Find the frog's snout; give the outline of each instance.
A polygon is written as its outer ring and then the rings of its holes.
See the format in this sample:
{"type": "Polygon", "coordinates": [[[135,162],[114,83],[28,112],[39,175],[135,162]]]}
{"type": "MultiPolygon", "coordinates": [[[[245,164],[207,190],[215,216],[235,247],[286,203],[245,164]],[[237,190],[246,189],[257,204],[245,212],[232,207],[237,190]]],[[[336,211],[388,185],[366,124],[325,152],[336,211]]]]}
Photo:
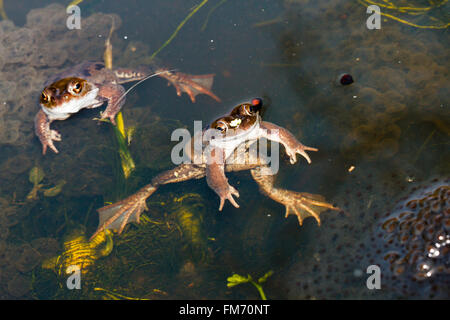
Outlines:
{"type": "Polygon", "coordinates": [[[262,108],[263,102],[261,98],[253,98],[251,102],[251,106],[250,108],[251,112],[255,113],[261,110],[262,108]]]}

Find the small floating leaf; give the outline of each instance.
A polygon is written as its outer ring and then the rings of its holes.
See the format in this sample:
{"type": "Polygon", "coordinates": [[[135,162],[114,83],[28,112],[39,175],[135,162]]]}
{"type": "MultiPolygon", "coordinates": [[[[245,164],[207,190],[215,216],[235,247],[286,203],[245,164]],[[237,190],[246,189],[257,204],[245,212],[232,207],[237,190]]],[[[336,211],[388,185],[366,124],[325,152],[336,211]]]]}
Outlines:
{"type": "Polygon", "coordinates": [[[57,184],[57,185],[51,188],[45,190],[43,194],[44,194],[45,197],[52,197],[56,196],[61,192],[63,187],[66,183],[66,181],[62,180],[57,184]]]}
{"type": "Polygon", "coordinates": [[[247,277],[243,277],[243,276],[237,274],[233,274],[232,276],[227,278],[228,282],[226,286],[230,288],[243,283],[251,283],[258,291],[260,295],[262,300],[267,300],[267,298],[264,292],[262,287],[262,283],[266,281],[268,277],[270,277],[273,273],[272,269],[271,271],[267,272],[264,276],[258,279],[258,282],[256,282],[252,279],[251,275],[247,275],[247,277]]]}
{"type": "Polygon", "coordinates": [[[228,284],[227,282],[227,287],[229,287],[230,288],[243,283],[247,283],[251,281],[252,279],[250,275],[249,274],[247,278],[242,276],[238,274],[233,274],[232,276],[227,278],[228,284]]]}
{"type": "Polygon", "coordinates": [[[39,184],[44,178],[45,176],[43,169],[37,166],[36,166],[32,168],[29,173],[29,181],[35,185],[39,184]]]}

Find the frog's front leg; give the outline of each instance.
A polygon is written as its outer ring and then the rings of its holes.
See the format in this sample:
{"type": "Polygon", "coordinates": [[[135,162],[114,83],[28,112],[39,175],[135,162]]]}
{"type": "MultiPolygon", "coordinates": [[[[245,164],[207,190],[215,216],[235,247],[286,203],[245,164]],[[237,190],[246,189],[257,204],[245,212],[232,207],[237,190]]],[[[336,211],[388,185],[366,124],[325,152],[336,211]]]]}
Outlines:
{"type": "Polygon", "coordinates": [[[179,72],[174,72],[164,69],[158,69],[157,72],[162,72],[159,76],[163,77],[169,81],[168,85],[172,84],[175,88],[178,96],[181,96],[182,92],[186,92],[189,96],[192,102],[195,102],[197,94],[204,94],[208,95],[218,102],[221,102],[220,98],[215,95],[211,90],[215,74],[196,75],[192,75],[179,72]]]}
{"type": "Polygon", "coordinates": [[[221,211],[224,205],[225,201],[227,198],[234,207],[239,208],[239,206],[234,199],[233,196],[239,197],[238,191],[228,183],[228,180],[225,174],[224,155],[224,151],[219,148],[215,148],[207,155],[208,159],[206,169],[206,178],[208,186],[215,191],[220,198],[219,211],[221,211]]]}
{"type": "Polygon", "coordinates": [[[309,147],[304,145],[297,140],[294,135],[287,130],[272,123],[263,121],[261,123],[261,137],[265,137],[269,140],[277,142],[282,144],[285,148],[286,152],[290,158],[290,163],[292,164],[296,163],[297,159],[297,153],[301,155],[306,159],[308,163],[312,163],[308,155],[305,151],[318,151],[318,148],[309,147]]]}
{"type": "Polygon", "coordinates": [[[99,97],[105,99],[107,102],[107,106],[105,110],[101,115],[101,119],[109,119],[112,124],[116,125],[115,118],[117,114],[121,109],[125,102],[125,90],[122,85],[112,84],[108,84],[104,85],[101,85],[99,89],[99,94],[98,92],[99,97]]]}
{"type": "Polygon", "coordinates": [[[54,151],[55,153],[59,152],[54,145],[53,141],[61,141],[61,135],[55,130],[50,129],[51,121],[42,109],[36,114],[34,122],[35,122],[35,133],[39,139],[43,147],[42,152],[44,156],[48,147],[54,151]]]}
{"type": "Polygon", "coordinates": [[[257,183],[261,192],[275,201],[285,206],[286,209],[285,214],[285,218],[292,214],[297,216],[300,227],[302,224],[304,219],[310,216],[315,218],[319,226],[321,225],[320,214],[328,209],[335,210],[341,210],[326,202],[323,196],[316,194],[302,193],[298,192],[274,187],[274,183],[275,177],[271,171],[271,168],[267,166],[260,166],[251,170],[251,175],[257,183]]]}
{"type": "Polygon", "coordinates": [[[122,200],[107,206],[101,208],[97,210],[99,214],[99,225],[96,231],[92,236],[91,239],[104,230],[109,229],[118,230],[119,235],[123,231],[124,227],[130,222],[136,221],[138,223],[142,212],[148,210],[146,203],[146,199],[154,193],[160,185],[179,182],[188,180],[201,178],[205,176],[205,168],[191,164],[183,164],[173,169],[163,172],[152,179],[152,183],[145,186],[134,194],[122,200]]]}

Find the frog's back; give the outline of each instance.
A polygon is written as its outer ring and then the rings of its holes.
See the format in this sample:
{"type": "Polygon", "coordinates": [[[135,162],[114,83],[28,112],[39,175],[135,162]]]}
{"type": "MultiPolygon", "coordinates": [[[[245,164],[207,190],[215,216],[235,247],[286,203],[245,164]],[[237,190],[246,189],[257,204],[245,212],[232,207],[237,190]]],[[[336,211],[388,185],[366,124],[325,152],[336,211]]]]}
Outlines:
{"type": "Polygon", "coordinates": [[[105,73],[112,77],[113,73],[106,69],[103,62],[93,61],[85,61],[62,71],[62,72],[56,74],[51,77],[46,81],[45,86],[47,86],[61,79],[72,77],[82,78],[88,80],[92,82],[105,82],[105,73]],[[100,77],[103,78],[98,81],[95,79],[100,77]]]}

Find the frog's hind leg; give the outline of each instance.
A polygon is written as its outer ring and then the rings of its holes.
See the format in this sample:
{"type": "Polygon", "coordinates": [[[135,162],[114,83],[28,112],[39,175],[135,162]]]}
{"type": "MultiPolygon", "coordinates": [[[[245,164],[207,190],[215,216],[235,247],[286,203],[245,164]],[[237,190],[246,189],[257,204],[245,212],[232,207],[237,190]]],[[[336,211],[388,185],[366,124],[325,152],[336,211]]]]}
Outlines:
{"type": "Polygon", "coordinates": [[[99,214],[99,225],[96,231],[91,238],[92,239],[101,232],[107,229],[117,230],[119,235],[130,221],[139,223],[140,216],[143,211],[147,211],[146,199],[154,193],[160,185],[201,178],[205,176],[205,168],[203,167],[190,164],[183,164],[173,169],[166,171],[158,175],[153,179],[151,184],[146,185],[134,194],[122,200],[97,210],[99,214]]]}
{"type": "Polygon", "coordinates": [[[320,214],[328,209],[335,210],[341,210],[326,202],[323,196],[315,194],[302,193],[274,187],[274,182],[275,178],[270,167],[266,166],[261,166],[251,170],[251,175],[257,183],[261,192],[275,201],[284,205],[286,209],[285,218],[291,214],[292,214],[297,216],[300,226],[302,225],[304,219],[310,216],[314,217],[320,226],[321,222],[320,218],[320,214]]]}
{"type": "MultiPolygon", "coordinates": [[[[188,94],[192,102],[195,102],[197,94],[204,94],[208,95],[218,102],[221,102],[220,98],[215,95],[211,90],[215,74],[196,75],[192,75],[179,72],[166,71],[160,74],[160,76],[168,80],[168,85],[172,84],[175,88],[179,97],[184,91],[188,94]]],[[[159,72],[163,70],[158,70],[159,72]]]]}
{"type": "Polygon", "coordinates": [[[89,238],[92,239],[101,232],[107,229],[118,230],[119,235],[122,232],[127,223],[131,222],[135,222],[139,223],[140,216],[142,212],[148,210],[146,203],[146,199],[158,189],[150,184],[138,190],[139,191],[123,200],[101,208],[97,210],[99,214],[99,225],[95,233],[89,238]]]}
{"type": "Polygon", "coordinates": [[[144,66],[139,67],[135,69],[125,68],[118,68],[114,70],[114,73],[117,79],[117,83],[120,84],[142,80],[150,75],[154,73],[152,69],[148,67],[144,66]]]}

